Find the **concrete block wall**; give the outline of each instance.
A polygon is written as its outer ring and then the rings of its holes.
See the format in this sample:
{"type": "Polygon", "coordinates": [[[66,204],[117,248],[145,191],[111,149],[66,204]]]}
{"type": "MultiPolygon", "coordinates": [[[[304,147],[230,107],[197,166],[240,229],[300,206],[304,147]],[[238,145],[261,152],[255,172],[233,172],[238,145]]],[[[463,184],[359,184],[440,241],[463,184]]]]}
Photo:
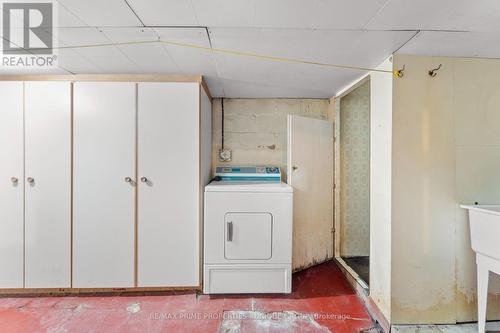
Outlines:
{"type": "Polygon", "coordinates": [[[213,99],[213,138],[213,166],[220,165],[270,165],[279,166],[286,174],[287,146],[287,115],[291,114],[322,119],[328,119],[330,101],[326,99],[224,99],[225,129],[225,147],[232,149],[232,162],[219,162],[218,153],[221,146],[221,110],[221,99],[213,99]]]}

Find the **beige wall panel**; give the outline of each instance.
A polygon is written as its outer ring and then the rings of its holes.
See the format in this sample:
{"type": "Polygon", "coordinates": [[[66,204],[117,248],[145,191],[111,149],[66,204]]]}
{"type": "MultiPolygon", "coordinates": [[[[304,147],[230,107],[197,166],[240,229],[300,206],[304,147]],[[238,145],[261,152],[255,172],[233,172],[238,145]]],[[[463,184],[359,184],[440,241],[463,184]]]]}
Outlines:
{"type": "Polygon", "coordinates": [[[422,58],[398,55],[394,57],[394,68],[400,68],[406,64],[405,76],[394,81],[392,148],[392,309],[391,317],[393,324],[434,323],[455,323],[455,257],[454,240],[456,199],[455,192],[454,115],[452,105],[453,91],[452,87],[453,63],[448,59],[422,58]],[[443,67],[433,79],[427,73],[429,69],[434,68],[442,62],[443,67]]]}
{"type": "MultiPolygon", "coordinates": [[[[457,203],[500,203],[500,61],[496,60],[476,59],[455,59],[454,85],[455,89],[454,98],[456,153],[456,169],[457,203]]],[[[461,209],[457,209],[456,216],[456,276],[457,300],[456,313],[458,322],[472,321],[477,320],[476,273],[475,257],[471,248],[470,239],[469,224],[466,212],[461,209]]],[[[491,273],[490,278],[488,308],[488,320],[500,320],[500,277],[491,273]]]]}
{"type": "Polygon", "coordinates": [[[472,59],[454,59],[455,66],[454,81],[454,101],[456,128],[456,144],[459,146],[469,146],[500,145],[500,60],[472,59]]]}

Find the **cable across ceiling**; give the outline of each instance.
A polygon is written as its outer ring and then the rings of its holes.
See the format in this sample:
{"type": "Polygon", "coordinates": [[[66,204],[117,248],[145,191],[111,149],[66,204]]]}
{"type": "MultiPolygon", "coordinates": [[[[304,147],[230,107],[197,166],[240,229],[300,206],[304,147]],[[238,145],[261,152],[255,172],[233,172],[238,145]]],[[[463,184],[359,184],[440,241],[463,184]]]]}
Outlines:
{"type": "Polygon", "coordinates": [[[386,73],[393,73],[392,71],[365,67],[336,64],[305,60],[285,57],[281,57],[262,54],[221,48],[216,48],[193,44],[185,43],[162,39],[157,40],[135,41],[112,43],[104,43],[66,46],[54,47],[54,49],[69,49],[92,48],[96,47],[119,46],[127,45],[148,44],[157,43],[186,48],[202,50],[209,52],[225,54],[237,56],[249,57],[273,61],[277,61],[302,64],[319,66],[351,70],[379,72],[386,73]]]}

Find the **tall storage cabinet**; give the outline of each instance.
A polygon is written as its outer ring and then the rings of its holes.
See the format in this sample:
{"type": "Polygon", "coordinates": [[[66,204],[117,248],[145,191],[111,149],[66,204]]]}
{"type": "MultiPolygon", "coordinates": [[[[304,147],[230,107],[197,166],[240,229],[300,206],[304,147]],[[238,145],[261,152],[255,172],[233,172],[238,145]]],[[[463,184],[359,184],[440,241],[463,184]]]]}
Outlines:
{"type": "Polygon", "coordinates": [[[25,288],[70,288],[71,264],[70,252],[71,242],[71,82],[51,82],[41,81],[39,82],[25,82],[24,92],[25,100],[24,104],[25,134],[25,236],[24,240],[25,256],[25,288]]]}
{"type": "Polygon", "coordinates": [[[73,280],[73,288],[127,288],[200,287],[200,257],[202,189],[207,182],[211,166],[211,106],[208,97],[198,82],[76,82],[74,86],[74,111],[73,280]]]}
{"type": "Polygon", "coordinates": [[[197,223],[199,210],[200,136],[200,118],[199,89],[196,83],[139,83],[138,88],[138,226],[138,287],[152,287],[168,285],[175,286],[195,286],[199,284],[199,227],[197,223]]]}
{"type": "Polygon", "coordinates": [[[3,104],[0,115],[0,213],[0,288],[70,288],[71,192],[71,84],[67,82],[0,82],[0,99],[3,104]]]}
{"type": "Polygon", "coordinates": [[[128,82],[74,82],[74,144],[73,241],[73,288],[91,288],[134,287],[134,242],[135,196],[136,177],[135,173],[136,129],[136,84],[128,82]]]}
{"type": "Polygon", "coordinates": [[[185,288],[199,288],[201,284],[201,235],[204,186],[209,182],[211,169],[211,100],[200,76],[138,76],[79,75],[71,76],[36,77],[0,78],[0,256],[0,292],[28,289],[34,292],[130,290],[185,288]]]}
{"type": "Polygon", "coordinates": [[[24,191],[24,147],[23,82],[12,82],[0,82],[0,100],[2,104],[0,111],[0,288],[23,288],[24,264],[24,215],[23,211],[24,191]]]}

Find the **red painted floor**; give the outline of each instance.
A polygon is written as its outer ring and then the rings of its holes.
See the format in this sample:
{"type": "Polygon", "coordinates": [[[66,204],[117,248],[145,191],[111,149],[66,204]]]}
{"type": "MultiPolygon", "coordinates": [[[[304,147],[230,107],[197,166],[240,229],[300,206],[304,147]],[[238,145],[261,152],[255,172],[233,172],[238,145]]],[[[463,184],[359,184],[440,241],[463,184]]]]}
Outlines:
{"type": "Polygon", "coordinates": [[[192,293],[133,296],[122,295],[118,296],[38,297],[0,298],[0,333],[22,333],[26,332],[49,333],[92,333],[136,332],[140,333],[177,332],[222,332],[226,333],[275,332],[358,332],[374,326],[361,301],[354,293],[338,268],[332,261],[298,273],[293,275],[293,293],[289,295],[239,295],[209,296],[192,293]]]}

